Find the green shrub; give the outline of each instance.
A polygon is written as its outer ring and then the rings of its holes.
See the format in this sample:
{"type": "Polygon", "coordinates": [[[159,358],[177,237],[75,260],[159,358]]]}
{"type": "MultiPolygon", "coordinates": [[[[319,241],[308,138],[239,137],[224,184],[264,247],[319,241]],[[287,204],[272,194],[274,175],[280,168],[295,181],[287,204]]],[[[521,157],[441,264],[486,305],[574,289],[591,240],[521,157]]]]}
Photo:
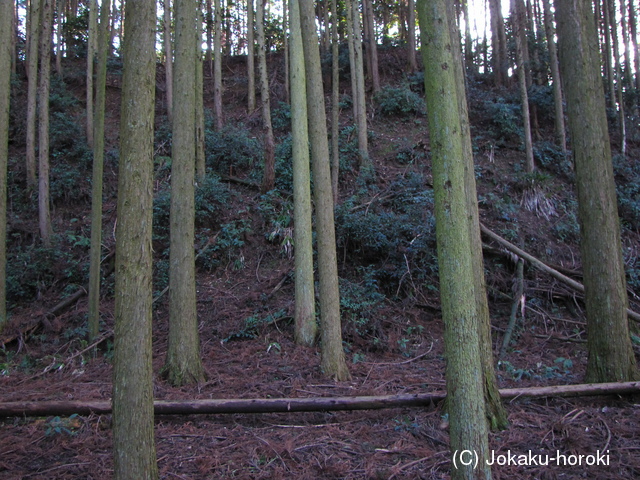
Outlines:
{"type": "Polygon", "coordinates": [[[485,101],[485,109],[491,120],[495,135],[503,141],[512,141],[520,138],[523,134],[522,121],[521,104],[509,102],[502,98],[498,98],[493,101],[485,101]]]}
{"type": "Polygon", "coordinates": [[[378,323],[374,319],[378,317],[378,312],[386,296],[380,292],[374,269],[370,267],[360,267],[356,269],[358,281],[353,281],[346,278],[340,278],[340,308],[344,326],[346,340],[352,342],[359,338],[367,340],[367,345],[371,348],[379,347],[384,334],[378,323]]]}
{"type": "Polygon", "coordinates": [[[384,290],[395,295],[401,291],[410,294],[416,289],[420,289],[429,276],[433,275],[437,269],[435,262],[435,219],[433,215],[433,200],[432,191],[424,187],[422,175],[409,173],[407,176],[397,178],[388,189],[386,194],[380,193],[369,200],[369,205],[365,208],[357,204],[368,202],[354,197],[340,206],[336,212],[336,222],[338,245],[341,249],[349,254],[350,261],[363,266],[374,266],[376,278],[384,290]]]}
{"type": "MultiPolygon", "coordinates": [[[[80,232],[70,231],[63,234],[54,236],[52,247],[46,248],[39,244],[22,245],[18,244],[19,236],[15,235],[9,242],[11,254],[7,258],[7,299],[10,309],[14,304],[27,302],[36,298],[54,286],[84,285],[88,275],[88,263],[80,261],[88,252],[88,237],[80,232]]],[[[75,287],[70,289],[76,291],[75,287]]]]}
{"type": "Polygon", "coordinates": [[[207,165],[211,167],[215,170],[222,173],[227,173],[231,167],[241,170],[251,168],[262,161],[263,157],[263,149],[259,141],[255,138],[251,138],[247,130],[235,127],[229,126],[220,131],[215,131],[207,130],[206,135],[206,157],[207,165]]]}
{"type": "Polygon", "coordinates": [[[400,87],[394,87],[386,86],[374,96],[377,111],[384,116],[394,116],[423,115],[427,112],[423,97],[412,91],[408,85],[400,87]]]}

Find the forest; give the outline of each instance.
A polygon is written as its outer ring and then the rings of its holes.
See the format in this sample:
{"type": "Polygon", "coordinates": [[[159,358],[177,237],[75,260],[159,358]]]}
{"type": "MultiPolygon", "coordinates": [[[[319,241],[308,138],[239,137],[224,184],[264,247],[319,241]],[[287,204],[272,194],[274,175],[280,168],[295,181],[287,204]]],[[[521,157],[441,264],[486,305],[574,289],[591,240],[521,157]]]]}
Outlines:
{"type": "Polygon", "coordinates": [[[0,13],[0,478],[15,479],[529,479],[640,478],[640,54],[636,0],[1,0],[0,13]]]}

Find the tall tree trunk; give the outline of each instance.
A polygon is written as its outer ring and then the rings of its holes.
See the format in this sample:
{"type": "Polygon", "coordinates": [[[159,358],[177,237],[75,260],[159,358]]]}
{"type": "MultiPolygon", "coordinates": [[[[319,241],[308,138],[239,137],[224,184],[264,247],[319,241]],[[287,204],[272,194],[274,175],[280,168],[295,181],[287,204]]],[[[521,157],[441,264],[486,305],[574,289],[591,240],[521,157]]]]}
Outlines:
{"type": "Polygon", "coordinates": [[[290,103],[290,77],[289,72],[290,68],[289,61],[289,39],[290,35],[287,35],[287,30],[289,27],[290,20],[288,18],[288,14],[289,8],[288,6],[289,0],[284,0],[283,15],[282,24],[284,35],[284,77],[285,99],[286,103],[290,103]]]}
{"type": "Polygon", "coordinates": [[[350,76],[351,84],[353,120],[357,123],[358,108],[357,105],[358,98],[357,93],[358,88],[355,45],[358,40],[355,35],[353,27],[354,23],[352,0],[345,0],[346,20],[346,34],[348,46],[349,56],[350,76]]]}
{"type": "Polygon", "coordinates": [[[464,64],[461,57],[460,35],[455,22],[449,21],[450,35],[453,46],[451,51],[454,63],[454,70],[456,83],[462,145],[462,157],[464,164],[466,201],[468,214],[468,224],[471,248],[474,289],[478,322],[479,347],[483,374],[483,383],[487,417],[492,430],[502,430],[508,426],[507,414],[500,397],[495,370],[491,332],[491,322],[487,296],[481,237],[472,142],[471,138],[465,82],[464,64]]]}
{"type": "Polygon", "coordinates": [[[375,34],[373,10],[372,0],[362,0],[363,9],[364,41],[368,63],[372,84],[372,89],[374,94],[380,91],[380,81],[378,60],[377,43],[375,34]]]}
{"type": "Polygon", "coordinates": [[[98,40],[97,45],[98,56],[96,80],[96,97],[94,115],[94,132],[92,186],[91,235],[89,286],[89,300],[88,335],[90,343],[99,335],[100,304],[100,297],[102,237],[102,212],[104,141],[106,90],[106,71],[109,34],[108,30],[111,4],[110,0],[103,0],[100,12],[100,26],[96,31],[98,40]]]}
{"type": "Polygon", "coordinates": [[[254,11],[253,0],[247,0],[247,47],[248,89],[248,112],[251,113],[255,110],[256,106],[255,87],[255,67],[254,65],[255,61],[254,22],[254,11]]]}
{"type": "Polygon", "coordinates": [[[544,12],[544,23],[549,54],[549,60],[553,85],[554,105],[554,120],[556,140],[557,144],[561,147],[563,153],[567,154],[566,132],[564,116],[562,90],[558,59],[557,49],[555,41],[555,29],[553,25],[553,15],[551,11],[549,0],[542,0],[544,12]]]}
{"type": "Polygon", "coordinates": [[[89,0],[88,6],[89,10],[89,24],[87,49],[86,88],[86,129],[87,143],[89,147],[93,147],[94,137],[94,65],[96,49],[98,13],[98,5],[97,0],[89,0]]]}
{"type": "Polygon", "coordinates": [[[195,201],[194,194],[196,131],[196,88],[195,73],[198,62],[196,54],[199,49],[194,31],[198,31],[197,0],[174,0],[175,20],[174,120],[172,134],[171,199],[170,212],[169,321],[169,336],[167,354],[163,374],[172,385],[182,385],[204,381],[205,375],[200,356],[196,295],[194,242],[195,226],[195,201]]]}
{"type": "Polygon", "coordinates": [[[311,346],[315,343],[317,335],[317,325],[315,315],[315,305],[313,263],[312,226],[312,212],[310,178],[310,167],[306,83],[306,79],[298,0],[289,1],[291,33],[290,49],[291,97],[291,111],[293,163],[294,213],[295,275],[295,340],[297,344],[311,346]]]}
{"type": "MultiPolygon", "coordinates": [[[[602,0],[601,10],[602,18],[602,25],[604,45],[602,52],[605,67],[604,67],[608,96],[608,105],[611,110],[616,110],[615,79],[614,72],[614,68],[612,56],[613,52],[611,41],[612,36],[611,31],[612,26],[609,14],[609,0],[602,0]]],[[[599,5],[601,1],[597,0],[595,4],[599,5]]]]}
{"type": "Polygon", "coordinates": [[[333,197],[334,205],[337,205],[338,201],[339,170],[339,161],[340,157],[339,146],[339,119],[340,115],[339,98],[339,48],[338,25],[339,21],[337,13],[337,0],[332,0],[331,7],[331,23],[332,45],[332,108],[331,135],[331,153],[332,157],[331,164],[331,173],[333,197]]]}
{"type": "Polygon", "coordinates": [[[415,0],[408,0],[407,13],[407,37],[408,59],[409,70],[412,74],[418,70],[416,54],[416,32],[415,27],[416,21],[415,0]]]}
{"type": "MultiPolygon", "coordinates": [[[[635,7],[635,0],[630,0],[629,5],[629,27],[633,51],[635,76],[634,81],[634,88],[638,91],[640,91],[640,50],[637,32],[637,13],[635,7]]],[[[634,108],[636,113],[640,109],[640,99],[636,96],[634,108]]]]}
{"type": "Polygon", "coordinates": [[[41,23],[42,27],[40,47],[40,67],[38,87],[38,112],[39,116],[38,123],[38,203],[40,236],[45,247],[49,247],[51,243],[52,229],[50,212],[49,179],[50,164],[49,153],[49,103],[50,81],[50,61],[52,38],[53,8],[52,0],[42,0],[41,23]]]}
{"type": "Polygon", "coordinates": [[[222,98],[222,45],[221,41],[222,33],[222,17],[221,0],[214,0],[214,72],[213,76],[214,84],[214,114],[216,130],[220,131],[223,127],[222,98]]]}
{"type": "Polygon", "coordinates": [[[495,86],[508,86],[509,82],[508,75],[508,62],[506,38],[503,15],[502,14],[501,0],[489,0],[490,16],[492,39],[492,62],[495,86]]]}
{"type": "Polygon", "coordinates": [[[433,177],[441,302],[445,331],[447,401],[450,423],[450,448],[452,453],[467,450],[475,452],[479,470],[475,470],[472,465],[457,464],[451,471],[452,479],[491,479],[491,469],[487,462],[489,451],[482,366],[480,355],[479,318],[475,289],[468,205],[463,157],[464,152],[458,95],[465,93],[458,92],[450,34],[449,21],[455,22],[445,0],[418,0],[418,11],[421,30],[423,59],[425,67],[425,92],[427,100],[429,128],[433,158],[433,177]]]}
{"type": "Polygon", "coordinates": [[[626,132],[625,113],[623,93],[623,78],[621,66],[620,56],[619,39],[616,18],[615,0],[608,0],[608,4],[610,23],[610,31],[613,50],[613,70],[615,77],[615,93],[617,101],[618,119],[618,128],[620,139],[620,150],[623,156],[626,154],[626,132]]]}
{"type": "Polygon", "coordinates": [[[171,34],[171,0],[164,0],[164,22],[163,38],[165,54],[165,89],[166,93],[165,97],[167,114],[167,118],[170,125],[173,123],[173,52],[171,34]]]}
{"type": "Polygon", "coordinates": [[[8,68],[12,63],[12,57],[14,49],[11,40],[15,31],[12,27],[14,16],[14,3],[9,1],[0,2],[0,65],[4,66],[0,74],[0,334],[4,328],[7,320],[6,313],[6,232],[7,204],[7,178],[9,117],[10,99],[10,88],[12,68],[8,68]]]}
{"type": "Polygon", "coordinates": [[[140,0],[127,3],[127,28],[123,46],[124,52],[120,133],[120,156],[118,182],[118,222],[116,240],[116,267],[113,390],[113,430],[114,476],[116,480],[132,479],[153,480],[158,479],[154,435],[152,345],[152,232],[153,192],[153,146],[154,132],[156,3],[152,0],[140,0]]]}
{"type": "Polygon", "coordinates": [[[273,188],[275,183],[275,144],[271,120],[270,105],[270,94],[269,83],[266,59],[266,46],[264,28],[264,8],[267,0],[258,0],[258,5],[256,11],[256,33],[258,48],[258,66],[259,72],[262,107],[262,117],[265,147],[264,160],[264,172],[261,187],[261,191],[265,193],[273,188]]]}
{"type": "Polygon", "coordinates": [[[526,73],[528,66],[524,55],[526,42],[525,19],[525,14],[523,0],[511,0],[511,8],[514,27],[514,34],[516,42],[516,53],[518,68],[518,80],[521,98],[525,149],[525,159],[526,171],[530,173],[535,170],[531,129],[531,123],[528,96],[527,77],[526,73]]]}
{"type": "Polygon", "coordinates": [[[28,20],[29,20],[29,33],[27,43],[28,47],[28,60],[27,75],[28,79],[26,141],[26,154],[25,159],[26,163],[27,185],[28,190],[31,191],[35,188],[37,182],[36,167],[36,123],[37,103],[39,51],[41,0],[31,0],[30,4],[28,20]]]}
{"type": "Polygon", "coordinates": [[[197,184],[203,182],[206,176],[205,132],[204,97],[204,68],[202,50],[201,44],[203,20],[202,1],[200,0],[197,13],[196,44],[196,63],[195,80],[196,84],[195,99],[196,151],[195,155],[196,175],[197,184]]]}
{"type": "Polygon", "coordinates": [[[342,342],[335,232],[333,199],[330,172],[328,143],[318,39],[315,23],[315,15],[312,0],[300,0],[300,14],[306,74],[308,115],[316,214],[319,281],[320,315],[322,350],[322,368],[325,374],[339,380],[347,380],[350,376],[345,359],[342,342]]]}
{"type": "Polygon", "coordinates": [[[206,4],[206,13],[205,17],[206,29],[206,35],[207,49],[205,57],[205,62],[209,67],[211,75],[213,77],[213,67],[212,63],[213,53],[213,41],[214,19],[214,15],[213,11],[212,0],[205,0],[206,4]]]}
{"type": "Polygon", "coordinates": [[[588,337],[587,342],[588,358],[586,378],[590,382],[627,381],[638,379],[639,374],[630,340],[627,313],[627,294],[610,145],[603,92],[593,13],[590,3],[556,0],[560,61],[567,99],[567,110],[575,163],[581,233],[581,251],[583,264],[588,337]]]}
{"type": "Polygon", "coordinates": [[[467,71],[471,74],[477,74],[477,70],[474,59],[473,48],[473,42],[471,34],[471,19],[469,15],[468,0],[462,0],[462,7],[465,21],[464,46],[464,63],[467,71]]]}
{"type": "Polygon", "coordinates": [[[61,78],[63,77],[62,58],[63,32],[65,0],[57,0],[56,7],[56,17],[58,28],[57,27],[56,44],[56,52],[55,57],[56,71],[57,75],[61,78]]]}
{"type": "Polygon", "coordinates": [[[370,160],[368,150],[368,140],[366,106],[363,55],[360,22],[360,14],[358,6],[358,0],[347,0],[347,7],[351,4],[350,17],[348,8],[348,24],[352,25],[349,30],[349,34],[353,39],[353,63],[351,66],[352,76],[355,80],[355,91],[353,92],[354,106],[354,119],[357,125],[358,137],[359,165],[361,170],[367,170],[370,166],[370,160]]]}

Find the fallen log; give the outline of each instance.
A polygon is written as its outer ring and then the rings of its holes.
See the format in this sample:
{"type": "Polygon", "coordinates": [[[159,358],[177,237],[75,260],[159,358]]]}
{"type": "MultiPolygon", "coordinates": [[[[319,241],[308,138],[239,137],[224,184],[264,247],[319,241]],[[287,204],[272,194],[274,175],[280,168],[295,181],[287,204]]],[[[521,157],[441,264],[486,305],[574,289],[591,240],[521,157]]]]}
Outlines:
{"type": "MultiPolygon", "coordinates": [[[[576,291],[584,294],[585,290],[583,284],[567,276],[552,268],[537,258],[514,245],[505,239],[501,237],[481,223],[480,226],[482,233],[483,233],[500,244],[508,250],[531,263],[540,269],[546,272],[558,280],[564,283],[576,291]]],[[[640,315],[627,307],[627,316],[637,322],[640,322],[640,315]]]]}
{"type": "MultiPolygon", "coordinates": [[[[406,407],[426,407],[434,405],[445,399],[446,392],[432,392],[434,393],[375,396],[325,397],[265,399],[212,399],[173,401],[158,400],[154,402],[155,415],[227,414],[256,413],[291,413],[295,412],[367,410],[406,407]]],[[[22,401],[0,403],[0,417],[23,416],[60,416],[98,414],[111,414],[111,401],[22,401]]],[[[564,385],[556,386],[500,389],[501,398],[506,399],[548,397],[559,397],[636,394],[640,392],[640,382],[564,385]]]]}

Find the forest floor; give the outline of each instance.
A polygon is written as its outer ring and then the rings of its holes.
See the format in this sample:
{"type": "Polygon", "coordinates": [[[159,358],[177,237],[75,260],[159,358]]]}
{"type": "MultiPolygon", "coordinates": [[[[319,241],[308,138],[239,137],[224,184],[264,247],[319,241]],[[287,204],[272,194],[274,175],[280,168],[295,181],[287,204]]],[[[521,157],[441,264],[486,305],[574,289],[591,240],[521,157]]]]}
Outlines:
{"type": "MultiPolygon", "coordinates": [[[[387,295],[370,313],[364,334],[351,323],[344,328],[345,349],[352,379],[335,383],[320,371],[319,349],[294,345],[292,318],[294,301],[293,260],[267,237],[269,227],[257,213],[261,197],[253,187],[229,182],[226,187],[235,193],[217,223],[231,222],[252,206],[251,227],[243,233],[243,246],[212,272],[198,271],[198,306],[202,352],[207,381],[198,385],[177,388],[169,385],[159,376],[167,349],[168,296],[160,297],[154,308],[154,395],[157,400],[357,396],[443,392],[444,384],[443,328],[437,292],[430,288],[414,288],[411,295],[387,295]]],[[[430,407],[336,412],[157,416],[154,431],[161,479],[444,479],[450,476],[447,418],[441,403],[430,407]]],[[[605,396],[573,398],[516,398],[505,403],[510,427],[490,434],[490,449],[499,457],[493,468],[494,479],[640,479],[640,402],[638,397],[605,396]],[[516,465],[502,460],[532,453],[541,465],[516,465]]],[[[94,356],[83,337],[88,309],[84,298],[54,315],[46,315],[60,299],[61,288],[48,290],[32,302],[12,309],[11,324],[2,337],[3,350],[0,359],[0,402],[59,400],[107,400],[111,398],[113,295],[103,296],[103,340],[94,356]]],[[[580,297],[528,264],[526,268],[527,299],[512,342],[497,368],[500,388],[583,383],[587,359],[583,308],[580,297]]],[[[110,415],[0,418],[0,479],[110,479],[113,473],[110,415]]],[[[551,220],[521,208],[513,211],[504,203],[505,185],[513,185],[513,172],[523,159],[517,144],[495,150],[476,114],[477,173],[482,221],[505,236],[516,222],[525,249],[571,271],[579,271],[579,251],[574,239],[567,243],[550,234],[550,223],[560,224],[561,214],[551,220]]],[[[426,142],[426,118],[392,119],[375,116],[370,123],[379,199],[398,177],[415,170],[429,177],[429,167],[418,162],[400,163],[398,153],[406,145],[417,157],[426,142]]],[[[499,350],[510,317],[514,265],[497,244],[489,244],[485,256],[495,350],[499,350]]],[[[342,277],[358,281],[346,247],[340,253],[339,267],[342,277]]],[[[560,206],[571,189],[561,177],[552,179],[553,200],[560,206]]],[[[357,188],[357,177],[345,171],[343,201],[357,188]]],[[[639,248],[638,232],[625,231],[625,247],[639,248]]],[[[113,198],[107,200],[105,211],[114,210],[113,198]]],[[[235,120],[253,121],[236,112],[235,120]]]]}

